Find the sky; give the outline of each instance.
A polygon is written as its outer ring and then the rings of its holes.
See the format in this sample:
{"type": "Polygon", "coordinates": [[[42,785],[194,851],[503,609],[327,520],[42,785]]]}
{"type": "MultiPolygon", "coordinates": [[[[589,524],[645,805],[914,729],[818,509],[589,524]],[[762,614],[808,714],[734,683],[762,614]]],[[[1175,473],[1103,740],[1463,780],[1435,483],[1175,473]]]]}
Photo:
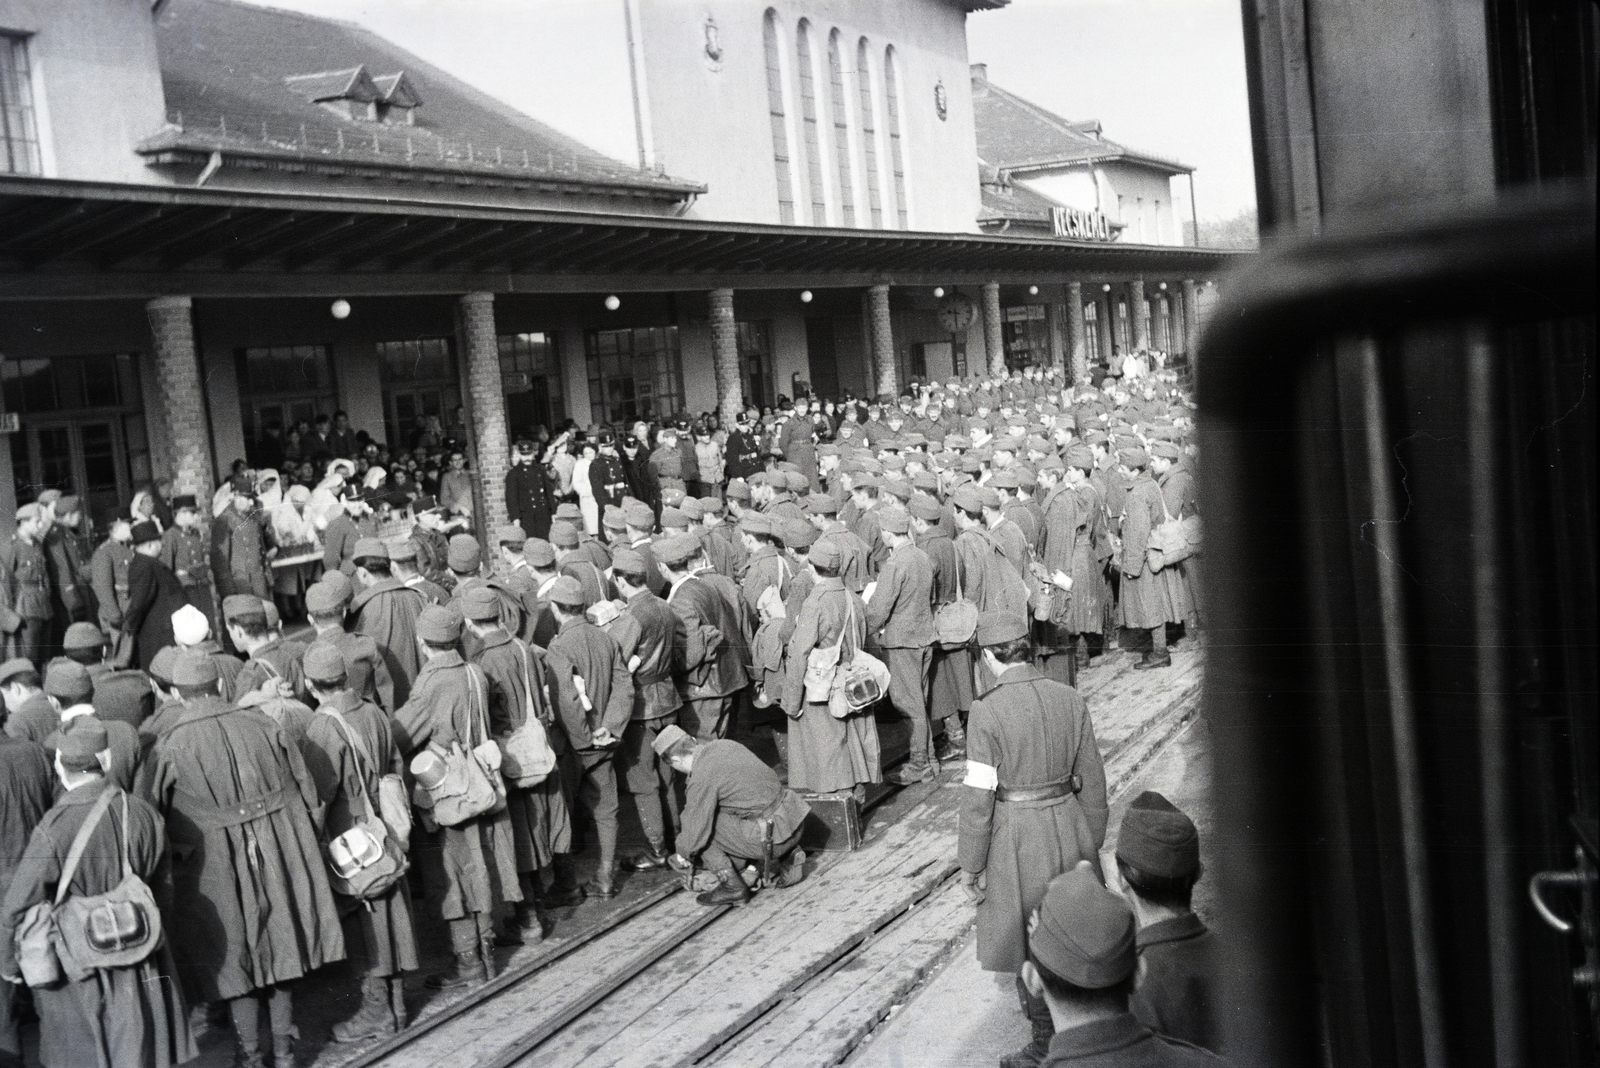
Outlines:
{"type": "MultiPolygon", "coordinates": [[[[986,64],[993,83],[1073,120],[1098,118],[1108,139],[1196,167],[1195,199],[1201,219],[1227,218],[1255,206],[1239,4],[1236,0],[1014,0],[1004,10],[976,12],[968,18],[969,59],[986,64]]],[[[451,73],[606,154],[627,161],[636,157],[621,0],[248,0],[362,24],[451,73]]]]}

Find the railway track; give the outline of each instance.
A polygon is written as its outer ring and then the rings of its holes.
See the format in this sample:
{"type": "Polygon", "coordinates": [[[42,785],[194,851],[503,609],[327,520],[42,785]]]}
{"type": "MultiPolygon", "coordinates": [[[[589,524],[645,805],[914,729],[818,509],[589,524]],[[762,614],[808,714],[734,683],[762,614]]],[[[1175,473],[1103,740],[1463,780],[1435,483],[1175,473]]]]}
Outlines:
{"type": "MultiPolygon", "coordinates": [[[[538,954],[448,1005],[422,1015],[406,1030],[340,1063],[340,1068],[430,1068],[442,1064],[495,1068],[597,1065],[636,1068],[698,1065],[806,1065],[839,1063],[970,928],[972,915],[955,886],[954,839],[958,774],[908,788],[908,810],[855,853],[823,854],[798,888],[762,894],[744,908],[705,908],[675,881],[664,882],[586,931],[546,944],[538,954]]],[[[1085,682],[1114,800],[1181,730],[1198,710],[1198,663],[1164,681],[1125,670],[1085,682]],[[1131,714],[1113,714],[1118,706],[1142,705],[1131,714]]]]}

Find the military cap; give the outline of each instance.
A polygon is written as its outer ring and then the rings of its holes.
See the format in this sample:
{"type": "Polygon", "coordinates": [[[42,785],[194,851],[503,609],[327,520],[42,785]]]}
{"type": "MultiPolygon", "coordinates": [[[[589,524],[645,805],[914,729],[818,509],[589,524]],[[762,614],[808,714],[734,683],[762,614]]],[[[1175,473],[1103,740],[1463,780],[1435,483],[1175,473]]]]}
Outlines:
{"type": "Polygon", "coordinates": [[[1181,458],[1182,454],[1180,448],[1172,442],[1164,440],[1157,440],[1151,444],[1149,451],[1151,456],[1175,461],[1181,458]]]}
{"type": "Polygon", "coordinates": [[[92,717],[82,716],[70,721],[58,735],[56,752],[64,769],[75,771],[83,771],[103,767],[100,754],[109,749],[108,733],[104,724],[92,717]]]}
{"type": "Polygon", "coordinates": [[[171,502],[171,506],[174,512],[187,509],[192,510],[198,510],[198,507],[195,495],[189,494],[175,496],[171,502]]]}
{"type": "Polygon", "coordinates": [[[907,503],[907,509],[911,515],[935,524],[943,515],[943,507],[935,498],[922,494],[916,494],[907,503]]]}
{"type": "Polygon", "coordinates": [[[689,523],[698,523],[703,519],[706,509],[705,504],[699,499],[687,496],[681,503],[678,508],[689,523]]]}
{"type": "Polygon", "coordinates": [[[612,558],[612,566],[614,570],[634,575],[648,575],[648,566],[643,555],[630,548],[616,550],[612,558]]]}
{"type": "Polygon", "coordinates": [[[1023,443],[1023,439],[1015,435],[1010,434],[997,438],[989,445],[993,451],[1005,451],[1014,453],[1019,450],[1023,443]]]}
{"type": "Polygon", "coordinates": [[[346,678],[348,674],[348,667],[342,655],[333,644],[325,642],[316,642],[305,653],[302,661],[303,673],[307,680],[320,683],[332,683],[346,678]]]}
{"type": "Polygon", "coordinates": [[[842,550],[836,538],[831,536],[820,538],[812,545],[807,557],[814,566],[835,569],[841,565],[843,557],[842,550]]]}
{"type": "Polygon", "coordinates": [[[582,608],[585,599],[582,587],[578,580],[568,575],[561,575],[552,584],[546,595],[547,600],[565,608],[582,608]]]}
{"type": "Polygon", "coordinates": [[[578,523],[582,522],[582,515],[580,507],[576,504],[566,501],[558,506],[554,515],[554,519],[578,523]]]}
{"type": "Polygon", "coordinates": [[[319,581],[322,584],[330,586],[339,594],[341,602],[348,604],[353,598],[355,590],[351,579],[338,570],[325,573],[319,581]]]}
{"type": "Polygon", "coordinates": [[[1148,456],[1142,448],[1120,448],[1118,452],[1118,462],[1129,468],[1142,468],[1148,466],[1148,456]]]}
{"type": "Polygon", "coordinates": [[[699,502],[704,510],[704,514],[710,516],[720,516],[725,514],[726,508],[725,502],[721,499],[716,497],[709,497],[705,498],[701,498],[699,502]]]}
{"type": "Polygon", "coordinates": [[[901,507],[891,507],[880,510],[878,516],[880,530],[887,531],[897,534],[905,534],[909,532],[910,513],[901,507]]]}
{"type": "MultiPolygon", "coordinates": [[[[602,514],[601,523],[604,528],[614,530],[623,530],[626,525],[626,520],[622,509],[616,505],[606,505],[602,514]]],[[[581,522],[581,518],[577,521],[581,522]]]]}
{"type": "Polygon", "coordinates": [[[810,480],[806,475],[798,471],[785,472],[786,487],[790,492],[801,493],[808,492],[810,487],[810,480]]]}
{"type": "Polygon", "coordinates": [[[772,482],[768,471],[759,471],[750,475],[746,481],[751,488],[768,485],[772,482]]]}
{"type": "Polygon", "coordinates": [[[816,450],[817,456],[836,456],[840,455],[840,449],[836,444],[830,443],[825,443],[817,446],[816,450]]]}
{"type": "Polygon", "coordinates": [[[172,685],[171,674],[181,651],[177,646],[165,646],[155,654],[148,669],[148,674],[164,687],[172,685]]]}
{"type": "MultiPolygon", "coordinates": [[[[134,545],[140,545],[161,540],[161,532],[154,521],[143,521],[133,526],[131,532],[131,540],[134,545]]],[[[18,519],[22,518],[23,509],[18,509],[18,519]]]]}
{"type": "Polygon", "coordinates": [[[1041,475],[1047,471],[1059,471],[1064,470],[1066,466],[1061,457],[1055,454],[1051,454],[1042,459],[1039,464],[1038,470],[1041,475]]]}
{"type": "Polygon", "coordinates": [[[909,498],[913,491],[912,484],[901,478],[885,479],[880,488],[881,492],[888,494],[903,502],[909,498]]]}
{"type": "Polygon", "coordinates": [[[1049,452],[1051,448],[1050,443],[1042,437],[1034,435],[1028,437],[1025,442],[1025,450],[1043,453],[1049,452]]]}
{"type": "Polygon", "coordinates": [[[418,550],[415,542],[408,538],[403,538],[389,544],[388,553],[391,561],[415,561],[418,556],[418,550]]]}
{"type": "Polygon", "coordinates": [[[997,491],[987,486],[977,486],[981,507],[996,509],[1001,507],[1002,501],[997,491]]]}
{"type": "Polygon", "coordinates": [[[75,495],[68,494],[60,497],[56,503],[56,514],[62,516],[68,515],[76,511],[81,511],[82,507],[81,499],[75,495]]]}
{"type": "Polygon", "coordinates": [[[1031,489],[1037,486],[1037,477],[1032,467],[1018,464],[1013,467],[1013,473],[1020,487],[1024,489],[1031,489]]]}
{"type": "Polygon", "coordinates": [[[77,622],[68,627],[63,640],[63,647],[68,652],[80,650],[100,649],[106,645],[106,637],[96,624],[85,622],[77,622]]]}
{"type": "Polygon", "coordinates": [[[524,544],[528,537],[519,524],[514,523],[501,526],[497,526],[494,530],[494,537],[497,544],[502,545],[509,545],[515,548],[519,548],[524,544]]]}
{"type": "Polygon", "coordinates": [[[223,618],[229,622],[237,622],[258,617],[264,623],[267,618],[266,607],[261,599],[252,595],[236,594],[225,597],[223,603],[223,618]]]}
{"type": "Polygon", "coordinates": [[[455,607],[433,605],[426,608],[418,617],[415,624],[415,635],[425,642],[436,645],[448,645],[459,640],[462,626],[462,616],[455,607]]]}
{"type": "Polygon", "coordinates": [[[963,511],[970,513],[979,513],[983,506],[983,497],[979,487],[971,482],[957,487],[951,495],[951,503],[963,511]]]}
{"type": "Polygon", "coordinates": [[[449,538],[447,556],[447,565],[453,572],[468,573],[477,571],[481,565],[482,557],[481,547],[476,538],[469,534],[459,533],[449,538]]]}
{"type": "Polygon", "coordinates": [[[808,514],[829,515],[836,515],[838,511],[838,502],[831,494],[823,493],[812,493],[806,498],[804,509],[808,514]]]}
{"type": "Polygon", "coordinates": [[[869,471],[864,471],[854,477],[853,486],[856,488],[870,488],[875,489],[881,486],[882,481],[878,475],[869,471]]]}
{"type": "Polygon", "coordinates": [[[724,491],[726,498],[749,502],[752,498],[749,486],[743,479],[735,478],[730,481],[724,491]]]}
{"type": "Polygon", "coordinates": [[[281,629],[282,621],[279,611],[272,600],[262,600],[263,610],[268,629],[275,631],[281,629]]]}
{"type": "Polygon", "coordinates": [[[660,731],[652,743],[653,750],[659,756],[664,756],[674,745],[690,737],[683,729],[675,724],[669,724],[660,731]]]}
{"type": "Polygon", "coordinates": [[[1019,613],[994,611],[983,613],[980,617],[976,629],[976,641],[983,646],[992,646],[1026,637],[1028,633],[1028,622],[1026,617],[1019,613]]]}
{"type": "Polygon", "coordinates": [[[580,535],[577,527],[565,521],[551,523],[548,542],[553,548],[562,549],[575,549],[580,543],[580,535]]]}
{"type": "Polygon", "coordinates": [[[192,605],[185,605],[171,614],[170,620],[175,640],[179,645],[192,646],[204,642],[211,632],[210,622],[205,614],[192,605]]]}
{"type": "Polygon", "coordinates": [[[388,546],[380,539],[371,537],[363,537],[356,541],[352,556],[353,560],[374,559],[389,560],[388,546]]]}
{"type": "Polygon", "coordinates": [[[93,693],[94,687],[86,667],[76,661],[62,657],[54,660],[48,665],[44,682],[44,693],[59,699],[64,703],[77,703],[87,700],[93,693]]]}
{"type": "Polygon", "coordinates": [[[653,528],[655,523],[655,514],[648,505],[641,503],[628,504],[624,509],[624,517],[628,526],[642,530],[649,530],[653,528]]]}
{"type": "Polygon", "coordinates": [[[500,598],[494,589],[486,585],[473,586],[460,596],[460,608],[466,619],[474,621],[498,620],[500,616],[500,598]]]}
{"type": "Polygon", "coordinates": [[[902,443],[908,448],[919,449],[928,443],[925,436],[918,432],[912,431],[901,436],[902,443]]]}
{"type": "Polygon", "coordinates": [[[1137,963],[1135,919],[1127,902],[1101,884],[1091,868],[1084,864],[1054,878],[1049,885],[1038,909],[1038,922],[1028,936],[1029,955],[1055,975],[1081,988],[1104,989],[1121,983],[1133,973],[1137,963]]]}
{"type": "Polygon", "coordinates": [[[943,443],[945,450],[959,452],[970,448],[972,444],[970,437],[965,435],[952,433],[945,436],[943,443]]]}
{"type": "Polygon", "coordinates": [[[15,657],[0,664],[0,685],[4,685],[17,675],[26,672],[33,672],[37,670],[31,660],[21,657],[15,657]]]}
{"type": "Polygon", "coordinates": [[[664,507],[661,514],[660,524],[663,530],[673,529],[681,531],[687,529],[689,522],[684,512],[674,507],[664,507]]]}
{"type": "Polygon", "coordinates": [[[555,566],[556,560],[553,544],[545,539],[535,538],[529,538],[523,546],[523,555],[529,564],[537,568],[548,568],[555,566]]]}
{"type": "Polygon", "coordinates": [[[772,535],[773,529],[769,517],[759,513],[748,513],[739,520],[739,529],[744,532],[762,535],[772,535]]]}
{"type": "Polygon", "coordinates": [[[959,470],[964,473],[974,475],[982,471],[983,460],[974,454],[967,454],[962,459],[959,465],[959,470]]]}
{"type": "Polygon", "coordinates": [[[679,567],[701,553],[702,546],[698,538],[684,533],[666,537],[654,543],[652,547],[658,561],[670,567],[679,567]]]}
{"type": "Polygon", "coordinates": [[[916,474],[911,478],[910,482],[913,489],[931,493],[938,490],[938,480],[937,475],[930,471],[923,471],[916,474]]]}
{"type": "Polygon", "coordinates": [[[1018,489],[1021,484],[1015,473],[1009,469],[996,471],[989,480],[988,485],[996,489],[1018,489]]]}
{"type": "Polygon", "coordinates": [[[176,686],[203,686],[215,684],[219,676],[219,671],[212,655],[193,649],[179,651],[173,663],[171,681],[176,686]]]}
{"type": "Polygon", "coordinates": [[[661,499],[663,506],[679,506],[687,496],[683,485],[672,478],[664,476],[662,480],[661,491],[661,499]]]}
{"type": "Polygon", "coordinates": [[[1132,801],[1124,815],[1116,851],[1117,858],[1147,874],[1166,879],[1175,879],[1194,875],[1198,870],[1200,861],[1198,832],[1192,820],[1162,795],[1153,791],[1145,791],[1132,801]]]}
{"type": "Polygon", "coordinates": [[[1103,444],[1109,441],[1108,435],[1102,430],[1097,428],[1093,428],[1084,433],[1083,438],[1084,443],[1091,446],[1098,444],[1103,444]]]}
{"type": "Polygon", "coordinates": [[[1143,442],[1136,436],[1131,433],[1120,433],[1114,436],[1113,442],[1116,450],[1143,448],[1143,442]]]}
{"type": "Polygon", "coordinates": [[[319,581],[307,589],[305,595],[305,605],[308,612],[320,614],[332,613],[341,607],[342,601],[339,590],[334,586],[325,582],[319,581]]]}
{"type": "Polygon", "coordinates": [[[790,518],[782,521],[781,526],[781,536],[786,547],[792,549],[809,548],[817,539],[819,532],[812,524],[802,519],[790,518]]]}
{"type": "Polygon", "coordinates": [[[1085,472],[1092,472],[1094,468],[1094,457],[1092,451],[1088,446],[1079,444],[1071,447],[1066,451],[1065,462],[1067,466],[1079,468],[1085,472]]]}

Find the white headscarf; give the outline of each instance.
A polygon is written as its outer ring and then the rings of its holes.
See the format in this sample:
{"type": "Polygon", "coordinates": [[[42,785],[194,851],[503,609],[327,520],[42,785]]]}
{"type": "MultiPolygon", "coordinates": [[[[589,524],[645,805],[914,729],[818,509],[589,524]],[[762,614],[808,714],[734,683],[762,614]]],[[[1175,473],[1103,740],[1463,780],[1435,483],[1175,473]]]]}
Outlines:
{"type": "Polygon", "coordinates": [[[283,493],[277,471],[272,469],[263,469],[257,472],[256,485],[260,504],[263,509],[270,511],[282,503],[283,499],[283,493]]]}

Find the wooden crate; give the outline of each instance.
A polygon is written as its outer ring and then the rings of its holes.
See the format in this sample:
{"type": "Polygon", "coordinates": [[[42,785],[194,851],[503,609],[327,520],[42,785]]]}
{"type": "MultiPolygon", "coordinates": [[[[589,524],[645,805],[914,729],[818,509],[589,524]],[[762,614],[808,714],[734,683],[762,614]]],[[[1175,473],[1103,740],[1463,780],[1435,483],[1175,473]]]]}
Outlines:
{"type": "Polygon", "coordinates": [[[803,827],[801,846],[807,850],[838,851],[851,851],[859,847],[863,837],[864,823],[861,807],[852,796],[844,796],[801,794],[812,809],[803,827]]]}

